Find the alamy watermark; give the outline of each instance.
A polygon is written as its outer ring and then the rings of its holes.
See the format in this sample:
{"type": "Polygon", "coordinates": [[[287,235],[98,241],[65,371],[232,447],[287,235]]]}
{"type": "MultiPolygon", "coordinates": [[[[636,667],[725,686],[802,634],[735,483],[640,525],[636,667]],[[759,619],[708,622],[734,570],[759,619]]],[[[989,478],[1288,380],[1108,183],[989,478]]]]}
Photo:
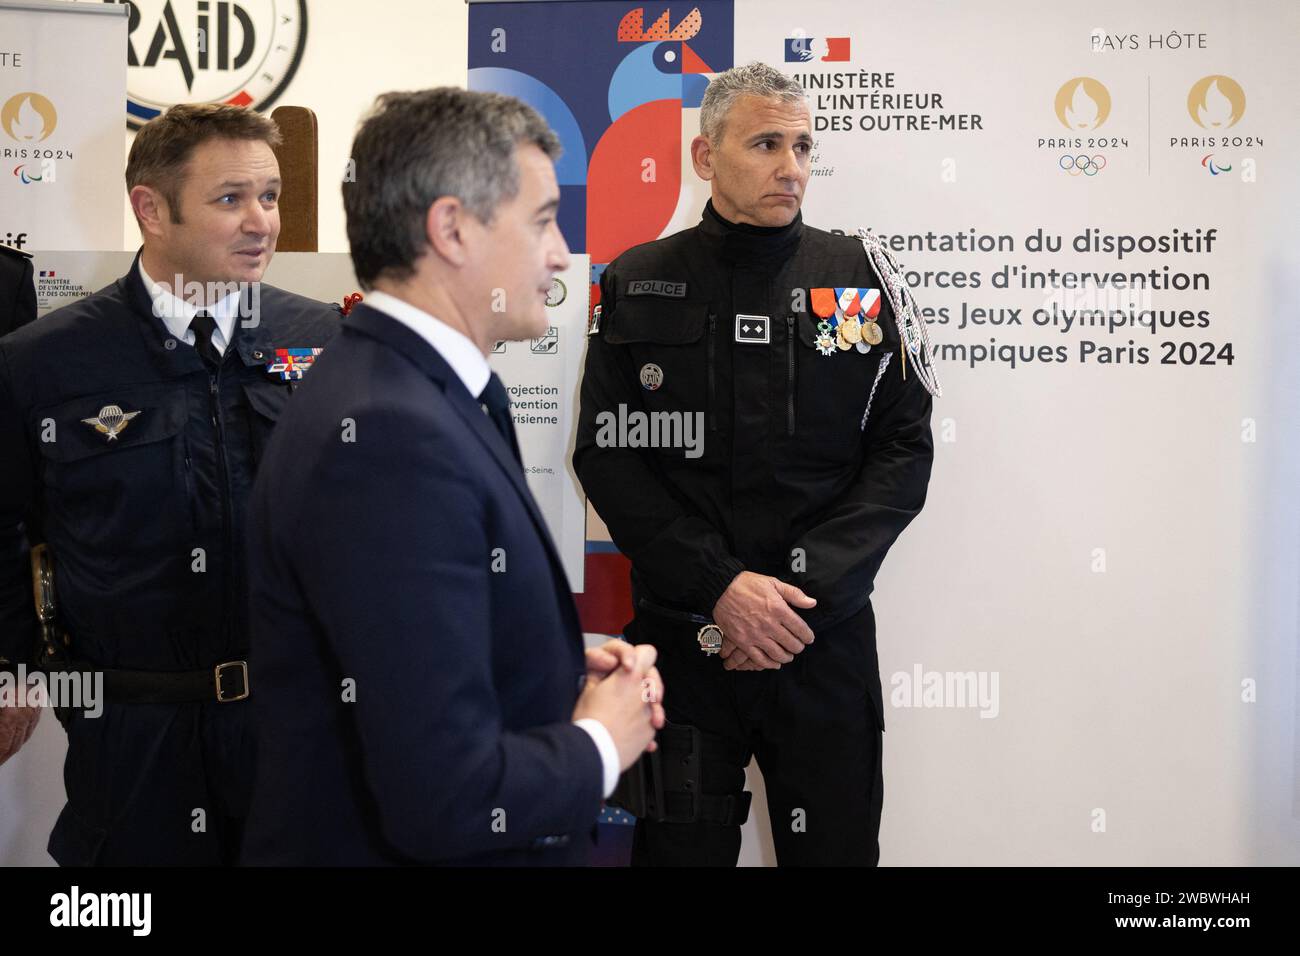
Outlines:
{"type": "MultiPolygon", "coordinates": [[[[261,282],[233,281],[186,281],[180,273],[172,277],[171,293],[176,299],[202,308],[211,308],[231,297],[237,295],[234,317],[238,318],[242,328],[256,328],[260,323],[260,298],[261,282]]],[[[163,295],[154,300],[153,311],[159,319],[190,319],[176,301],[163,295]]]]}
{"type": "Polygon", "coordinates": [[[896,708],[963,708],[978,709],[982,718],[996,718],[1000,712],[999,691],[999,671],[925,671],[918,662],[911,672],[899,671],[891,675],[890,704],[896,708]]]}
{"type": "Polygon", "coordinates": [[[87,718],[97,718],[103,714],[103,672],[64,671],[48,672],[37,670],[28,673],[26,665],[19,663],[13,672],[7,671],[0,672],[0,707],[52,707],[82,710],[87,718]]]}
{"type": "Polygon", "coordinates": [[[704,430],[704,412],[646,412],[638,410],[629,411],[625,403],[620,403],[616,411],[602,411],[596,415],[597,430],[596,442],[599,447],[644,448],[682,448],[687,459],[698,459],[703,455],[704,430]]]}

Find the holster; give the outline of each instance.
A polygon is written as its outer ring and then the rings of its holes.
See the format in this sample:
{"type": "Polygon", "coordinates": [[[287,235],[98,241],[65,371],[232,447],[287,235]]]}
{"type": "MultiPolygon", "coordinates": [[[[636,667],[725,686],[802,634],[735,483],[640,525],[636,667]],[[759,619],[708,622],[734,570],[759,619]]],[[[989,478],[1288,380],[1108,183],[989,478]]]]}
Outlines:
{"type": "MultiPolygon", "coordinates": [[[[44,671],[54,671],[66,669],[70,663],[70,638],[57,621],[57,604],[54,582],[54,557],[47,544],[42,543],[31,548],[30,556],[34,603],[40,630],[39,642],[34,654],[36,667],[44,671]]],[[[71,718],[71,708],[57,706],[53,708],[57,720],[66,728],[71,718]]]]}
{"type": "Polygon", "coordinates": [[[667,722],[657,736],[658,747],[655,752],[644,753],[620,778],[614,793],[606,802],[640,818],[666,823],[707,823],[726,826],[740,826],[747,820],[752,795],[748,792],[724,795],[704,794],[701,787],[702,767],[705,756],[701,734],[695,726],[667,722]]]}

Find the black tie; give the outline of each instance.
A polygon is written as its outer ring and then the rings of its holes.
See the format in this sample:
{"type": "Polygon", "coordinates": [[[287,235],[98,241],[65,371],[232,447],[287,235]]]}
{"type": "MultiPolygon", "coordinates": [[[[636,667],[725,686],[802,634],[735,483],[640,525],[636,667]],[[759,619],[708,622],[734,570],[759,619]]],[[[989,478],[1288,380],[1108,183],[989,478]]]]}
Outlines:
{"type": "Polygon", "coordinates": [[[507,443],[517,461],[522,462],[512,417],[509,410],[510,406],[509,398],[504,386],[497,374],[492,373],[486,386],[477,400],[486,407],[489,416],[495,426],[507,443]]]}
{"type": "Polygon", "coordinates": [[[206,312],[200,311],[195,315],[190,324],[190,328],[195,334],[195,348],[205,365],[210,371],[215,372],[221,364],[222,356],[213,343],[213,336],[216,330],[216,323],[212,316],[206,312]]]}

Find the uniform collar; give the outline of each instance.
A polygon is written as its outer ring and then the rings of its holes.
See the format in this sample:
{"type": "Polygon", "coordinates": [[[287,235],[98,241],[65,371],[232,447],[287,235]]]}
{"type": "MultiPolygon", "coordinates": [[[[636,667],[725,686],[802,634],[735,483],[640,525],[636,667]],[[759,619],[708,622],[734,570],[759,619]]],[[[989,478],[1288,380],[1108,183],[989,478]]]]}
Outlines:
{"type": "MultiPolygon", "coordinates": [[[[162,373],[173,377],[188,374],[205,367],[194,349],[177,347],[180,341],[154,311],[154,301],[143,279],[140,265],[142,249],[137,252],[130,271],[117,282],[121,295],[140,319],[139,326],[147,350],[162,373]]],[[[275,360],[271,324],[265,310],[272,287],[264,283],[245,285],[236,310],[238,333],[232,325],[233,346],[245,366],[266,365],[275,360]]]]}
{"type": "MultiPolygon", "coordinates": [[[[136,267],[152,303],[152,310],[172,336],[192,344],[193,337],[190,326],[200,307],[177,296],[150,276],[144,269],[142,255],[137,257],[136,267]]],[[[233,340],[234,325],[238,316],[241,292],[237,289],[216,303],[203,308],[214,320],[227,344],[233,340]]]]}
{"type": "Polygon", "coordinates": [[[767,262],[777,259],[784,260],[794,253],[801,239],[803,227],[801,210],[788,225],[781,227],[764,227],[727,221],[715,209],[710,198],[706,203],[698,231],[708,244],[715,247],[721,257],[734,262],[767,262]]]}

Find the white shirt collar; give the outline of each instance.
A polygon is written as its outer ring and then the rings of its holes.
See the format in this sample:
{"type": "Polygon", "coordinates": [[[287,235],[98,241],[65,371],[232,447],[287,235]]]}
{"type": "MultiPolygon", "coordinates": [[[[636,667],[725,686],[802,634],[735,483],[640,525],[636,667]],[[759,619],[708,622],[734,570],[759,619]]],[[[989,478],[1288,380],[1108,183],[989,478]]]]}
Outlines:
{"type": "MultiPolygon", "coordinates": [[[[200,307],[178,297],[150,277],[144,268],[142,255],[138,265],[138,272],[152,301],[154,314],[163,322],[167,330],[172,336],[194,346],[196,338],[189,326],[200,307]]],[[[213,344],[222,354],[233,338],[234,325],[239,313],[241,291],[237,290],[205,310],[214,318],[217,330],[213,337],[213,344]]]]}
{"type": "Polygon", "coordinates": [[[488,383],[492,369],[477,345],[462,333],[409,303],[381,291],[371,291],[365,295],[364,304],[382,312],[414,331],[430,344],[451,367],[472,397],[478,398],[488,383]]]}

